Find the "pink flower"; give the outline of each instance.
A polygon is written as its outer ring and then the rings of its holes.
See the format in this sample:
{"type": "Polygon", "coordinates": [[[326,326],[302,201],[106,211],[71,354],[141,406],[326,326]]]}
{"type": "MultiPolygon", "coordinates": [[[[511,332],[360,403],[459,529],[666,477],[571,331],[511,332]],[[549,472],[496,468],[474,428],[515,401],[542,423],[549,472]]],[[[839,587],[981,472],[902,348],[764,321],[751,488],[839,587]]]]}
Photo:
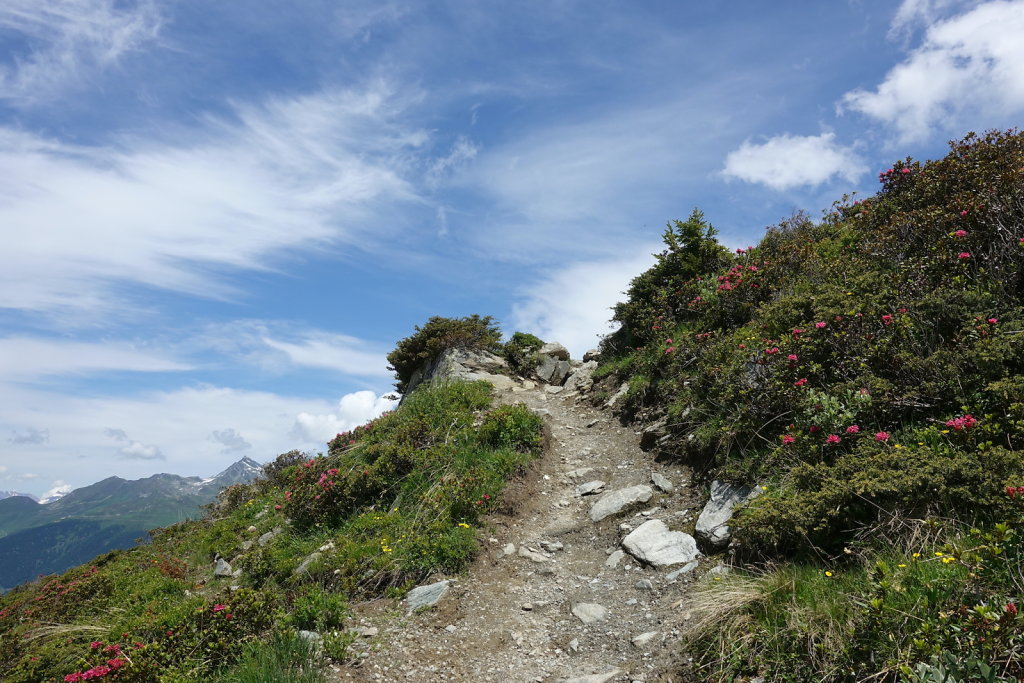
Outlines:
{"type": "Polygon", "coordinates": [[[827,325],[827,323],[822,321],[820,322],[816,322],[815,325],[816,328],[819,329],[825,328],[827,325]]]}
{"type": "Polygon", "coordinates": [[[740,344],[739,343],[738,348],[742,350],[747,348],[746,344],[740,344]]]}
{"type": "Polygon", "coordinates": [[[798,356],[795,354],[789,354],[787,357],[788,360],[792,362],[796,362],[798,360],[798,356]]]}
{"type": "Polygon", "coordinates": [[[742,255],[746,252],[742,249],[736,249],[736,254],[742,255]]]}
{"type": "Polygon", "coordinates": [[[987,319],[987,321],[990,325],[994,325],[998,323],[998,319],[996,318],[991,318],[987,319]]]}
{"type": "Polygon", "coordinates": [[[227,620],[231,620],[233,617],[234,616],[230,613],[229,613],[225,615],[225,619],[227,620]]]}
{"type": "Polygon", "coordinates": [[[819,432],[821,428],[819,426],[813,425],[809,427],[809,432],[811,433],[815,433],[819,432]]]}
{"type": "Polygon", "coordinates": [[[93,641],[89,644],[91,649],[96,649],[102,646],[102,642],[98,641],[93,641]]]}
{"type": "Polygon", "coordinates": [[[846,428],[846,433],[849,434],[858,434],[860,429],[858,425],[852,425],[846,428]]]}
{"type": "Polygon", "coordinates": [[[796,439],[791,435],[787,434],[782,436],[782,441],[783,445],[788,445],[794,443],[796,439]]]}
{"type": "Polygon", "coordinates": [[[956,231],[955,231],[954,235],[959,238],[967,237],[968,233],[966,230],[961,229],[956,231]]]}
{"type": "Polygon", "coordinates": [[[802,378],[798,380],[792,384],[797,387],[801,387],[807,384],[808,380],[807,378],[802,378]]]}
{"type": "Polygon", "coordinates": [[[968,211],[966,210],[962,210],[960,213],[961,217],[966,216],[968,215],[968,211]]]}
{"type": "Polygon", "coordinates": [[[962,260],[967,259],[971,257],[971,254],[968,252],[960,252],[958,255],[958,259],[962,260]]]}
{"type": "Polygon", "coordinates": [[[673,343],[673,339],[669,338],[665,340],[666,345],[667,344],[671,344],[673,343]]]}
{"type": "Polygon", "coordinates": [[[878,442],[887,442],[890,437],[889,433],[884,431],[880,431],[875,434],[875,440],[878,442]]]}
{"type": "Polygon", "coordinates": [[[277,510],[281,510],[282,508],[283,507],[279,504],[275,504],[274,509],[277,510]]]}
{"type": "Polygon", "coordinates": [[[792,331],[792,335],[796,336],[803,333],[803,330],[798,328],[794,328],[792,331]]]}
{"type": "Polygon", "coordinates": [[[215,604],[212,609],[213,612],[219,612],[224,610],[227,608],[226,605],[220,604],[215,604]]]}
{"type": "Polygon", "coordinates": [[[911,170],[908,168],[904,168],[900,170],[901,174],[906,175],[911,173],[911,170]]]}
{"type": "Polygon", "coordinates": [[[881,319],[885,325],[889,325],[892,324],[893,320],[893,316],[890,314],[886,314],[881,316],[881,319]]]}
{"type": "Polygon", "coordinates": [[[666,354],[670,354],[674,352],[675,351],[675,347],[669,346],[665,351],[666,354]]]}
{"type": "Polygon", "coordinates": [[[765,354],[768,355],[774,355],[780,352],[778,347],[772,347],[770,348],[765,349],[765,354]]]}
{"type": "Polygon", "coordinates": [[[834,434],[830,434],[826,439],[826,444],[836,444],[840,443],[841,439],[838,435],[834,434]]]}

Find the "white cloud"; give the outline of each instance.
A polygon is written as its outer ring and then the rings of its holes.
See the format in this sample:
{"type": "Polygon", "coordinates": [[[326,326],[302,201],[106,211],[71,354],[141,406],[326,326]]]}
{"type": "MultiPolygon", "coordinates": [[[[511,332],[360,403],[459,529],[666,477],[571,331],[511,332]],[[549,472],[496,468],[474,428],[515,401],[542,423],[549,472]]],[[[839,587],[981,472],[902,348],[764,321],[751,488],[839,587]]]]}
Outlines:
{"type": "Polygon", "coordinates": [[[12,432],[12,436],[9,440],[10,443],[18,445],[41,444],[48,442],[49,438],[49,431],[44,429],[42,430],[30,428],[23,432],[16,431],[12,432]]]}
{"type": "Polygon", "coordinates": [[[32,104],[41,100],[48,100],[88,83],[94,73],[110,67],[126,54],[157,38],[161,24],[161,17],[153,2],[142,0],[135,2],[117,2],[109,0],[5,0],[0,6],[0,29],[19,34],[32,49],[26,54],[12,54],[12,63],[0,66],[0,98],[19,104],[32,104]]]}
{"type": "Polygon", "coordinates": [[[245,440],[239,432],[231,428],[220,430],[215,430],[210,434],[210,438],[220,443],[224,446],[222,452],[227,453],[238,452],[248,450],[252,448],[252,444],[245,440]]]}
{"type": "MultiPolygon", "coordinates": [[[[338,426],[350,427],[368,421],[391,404],[371,392],[357,392],[354,398],[344,398],[339,402],[212,386],[200,386],[128,396],[79,396],[0,382],[0,404],[5,407],[0,419],[0,433],[9,433],[15,425],[40,424],[59,415],[59,428],[51,426],[49,443],[31,446],[31,453],[5,441],[0,442],[0,461],[11,469],[7,475],[16,481],[25,480],[24,470],[41,474],[44,482],[60,478],[79,488],[112,474],[131,479],[166,471],[183,475],[212,476],[238,458],[238,452],[224,452],[224,443],[209,437],[229,425],[253,447],[245,452],[262,463],[292,449],[323,449],[327,432],[333,438],[338,426]],[[335,416],[335,424],[322,419],[318,430],[312,420],[307,429],[296,429],[300,416],[335,416]],[[158,449],[165,459],[153,459],[158,449]]],[[[45,490],[41,483],[28,492],[38,495],[45,490]]]]}
{"type": "Polygon", "coordinates": [[[935,130],[946,131],[999,126],[1007,118],[1024,112],[1024,39],[1024,0],[995,0],[983,3],[960,15],[935,23],[928,28],[920,46],[912,50],[906,59],[889,71],[882,83],[873,90],[857,89],[845,94],[839,107],[855,111],[892,126],[901,142],[916,142],[924,139],[935,130]]]}
{"type": "Polygon", "coordinates": [[[0,338],[0,379],[28,379],[36,377],[75,374],[85,374],[106,371],[164,372],[189,370],[190,366],[163,353],[143,350],[121,342],[83,342],[25,337],[0,338]]]}
{"type": "Polygon", "coordinates": [[[268,269],[289,253],[359,240],[388,239],[388,232],[379,228],[403,201],[419,201],[405,176],[413,165],[408,152],[425,144],[426,133],[396,123],[408,99],[400,98],[381,82],[361,90],[336,91],[236,107],[233,121],[208,119],[200,129],[173,133],[171,143],[125,138],[118,147],[82,147],[61,143],[0,126],[0,230],[5,247],[0,254],[0,307],[35,311],[120,310],[131,300],[114,289],[119,284],[141,285],[207,297],[228,297],[236,294],[223,275],[245,269],[268,269]]]}
{"type": "Polygon", "coordinates": [[[375,418],[397,406],[399,400],[391,398],[389,394],[379,396],[368,390],[347,394],[339,401],[337,413],[321,414],[300,413],[296,418],[292,432],[307,442],[323,443],[333,438],[336,434],[350,430],[375,418]]]}
{"type": "Polygon", "coordinates": [[[970,0],[903,0],[892,21],[889,34],[890,39],[905,38],[913,28],[920,26],[928,26],[937,21],[943,13],[951,8],[968,4],[970,0]]]}
{"type": "Polygon", "coordinates": [[[143,444],[142,442],[131,440],[126,446],[118,449],[118,453],[126,458],[142,460],[166,460],[166,457],[158,446],[151,444],[143,444]]]}
{"type": "Polygon", "coordinates": [[[838,175],[853,184],[868,168],[852,149],[836,144],[833,133],[827,132],[817,136],[795,136],[786,134],[775,136],[759,144],[746,141],[737,149],[727,155],[723,175],[754,183],[761,183],[777,191],[805,185],[819,185],[838,175]]]}
{"type": "Polygon", "coordinates": [[[558,341],[567,347],[574,358],[581,358],[585,351],[597,345],[599,338],[613,329],[609,322],[612,316],[611,307],[625,299],[624,294],[631,280],[653,265],[654,259],[650,254],[661,249],[653,246],[639,250],[636,255],[621,260],[577,263],[556,272],[527,288],[522,301],[513,307],[511,322],[515,330],[533,333],[546,341],[558,341]]]}
{"type": "Polygon", "coordinates": [[[302,339],[299,343],[281,341],[266,337],[261,340],[267,346],[286,355],[291,363],[298,366],[328,369],[350,375],[376,377],[390,377],[391,373],[387,369],[387,362],[384,354],[371,349],[366,341],[345,335],[333,335],[317,333],[302,339]]]}

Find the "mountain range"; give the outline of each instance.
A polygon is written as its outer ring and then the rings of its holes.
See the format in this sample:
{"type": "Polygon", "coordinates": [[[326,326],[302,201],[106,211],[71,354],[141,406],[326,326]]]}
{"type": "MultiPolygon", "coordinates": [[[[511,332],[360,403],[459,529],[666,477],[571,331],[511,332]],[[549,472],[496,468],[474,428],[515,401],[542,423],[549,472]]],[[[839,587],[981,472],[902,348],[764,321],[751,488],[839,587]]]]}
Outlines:
{"type": "Polygon", "coordinates": [[[5,591],[36,576],[60,572],[111,550],[131,547],[146,537],[148,530],[200,516],[201,506],[214,500],[221,489],[232,484],[249,482],[262,474],[262,465],[246,456],[211,478],[187,477],[164,473],[137,480],[127,480],[114,476],[72,491],[50,502],[40,503],[33,497],[13,492],[0,492],[0,590],[5,591]]]}

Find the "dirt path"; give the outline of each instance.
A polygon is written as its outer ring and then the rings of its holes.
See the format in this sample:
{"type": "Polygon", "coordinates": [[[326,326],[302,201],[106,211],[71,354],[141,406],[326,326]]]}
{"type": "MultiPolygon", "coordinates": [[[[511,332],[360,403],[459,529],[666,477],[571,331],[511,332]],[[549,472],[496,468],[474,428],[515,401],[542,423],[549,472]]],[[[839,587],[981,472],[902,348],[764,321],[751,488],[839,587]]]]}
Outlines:
{"type": "Polygon", "coordinates": [[[685,616],[680,601],[695,572],[673,575],[680,567],[646,568],[628,554],[616,553],[625,534],[649,519],[660,519],[674,529],[690,530],[699,511],[687,468],[658,464],[639,448],[639,437],[608,414],[560,394],[550,395],[542,387],[501,393],[500,402],[522,402],[543,414],[552,434],[551,447],[525,477],[510,486],[505,495],[516,504],[512,516],[494,515],[481,553],[465,575],[450,577],[455,582],[433,610],[408,616],[393,600],[358,607],[357,624],[379,630],[355,645],[358,664],[338,670],[340,681],[537,681],[591,683],[606,681],[677,681],[682,655],[678,628],[685,616]],[[651,500],[594,524],[588,515],[599,495],[577,496],[576,486],[595,480],[605,481],[604,493],[643,484],[655,490],[651,500]],[[661,474],[675,486],[671,493],[658,490],[652,483],[652,471],[661,474]],[[572,612],[577,611],[605,612],[604,617],[589,624],[572,612]],[[601,606],[580,609],[580,604],[601,606]]]}

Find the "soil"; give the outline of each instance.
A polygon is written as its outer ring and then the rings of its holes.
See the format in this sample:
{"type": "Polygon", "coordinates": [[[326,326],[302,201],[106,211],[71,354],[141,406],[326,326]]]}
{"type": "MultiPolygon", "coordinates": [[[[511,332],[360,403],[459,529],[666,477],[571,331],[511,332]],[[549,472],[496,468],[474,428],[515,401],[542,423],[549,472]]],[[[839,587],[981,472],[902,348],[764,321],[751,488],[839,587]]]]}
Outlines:
{"type": "Polygon", "coordinates": [[[688,662],[680,636],[687,617],[685,594],[700,569],[669,579],[678,566],[659,569],[645,566],[626,553],[615,567],[606,564],[625,534],[648,519],[661,519],[673,529],[691,533],[703,496],[688,484],[692,473],[684,466],[659,462],[639,448],[639,434],[620,424],[609,411],[591,406],[575,393],[549,393],[544,385],[527,383],[499,393],[499,402],[522,402],[544,415],[549,443],[542,457],[503,492],[504,509],[490,518],[487,530],[481,533],[481,552],[464,575],[432,578],[454,580],[447,593],[433,609],[409,615],[400,601],[380,600],[355,607],[354,626],[377,629],[376,636],[360,638],[352,647],[353,663],[335,670],[339,682],[527,681],[597,683],[605,681],[681,682],[688,662]],[[599,495],[577,496],[576,486],[594,480],[605,481],[604,493],[643,483],[656,491],[650,501],[594,524],[588,513],[599,495]],[[606,617],[587,625],[570,610],[578,603],[594,603],[606,609],[606,617]],[[674,486],[673,492],[660,492],[651,481],[653,471],[664,475],[674,486]],[[632,642],[637,636],[654,633],[642,645],[632,642]],[[543,562],[519,555],[524,548],[543,562]]]}

